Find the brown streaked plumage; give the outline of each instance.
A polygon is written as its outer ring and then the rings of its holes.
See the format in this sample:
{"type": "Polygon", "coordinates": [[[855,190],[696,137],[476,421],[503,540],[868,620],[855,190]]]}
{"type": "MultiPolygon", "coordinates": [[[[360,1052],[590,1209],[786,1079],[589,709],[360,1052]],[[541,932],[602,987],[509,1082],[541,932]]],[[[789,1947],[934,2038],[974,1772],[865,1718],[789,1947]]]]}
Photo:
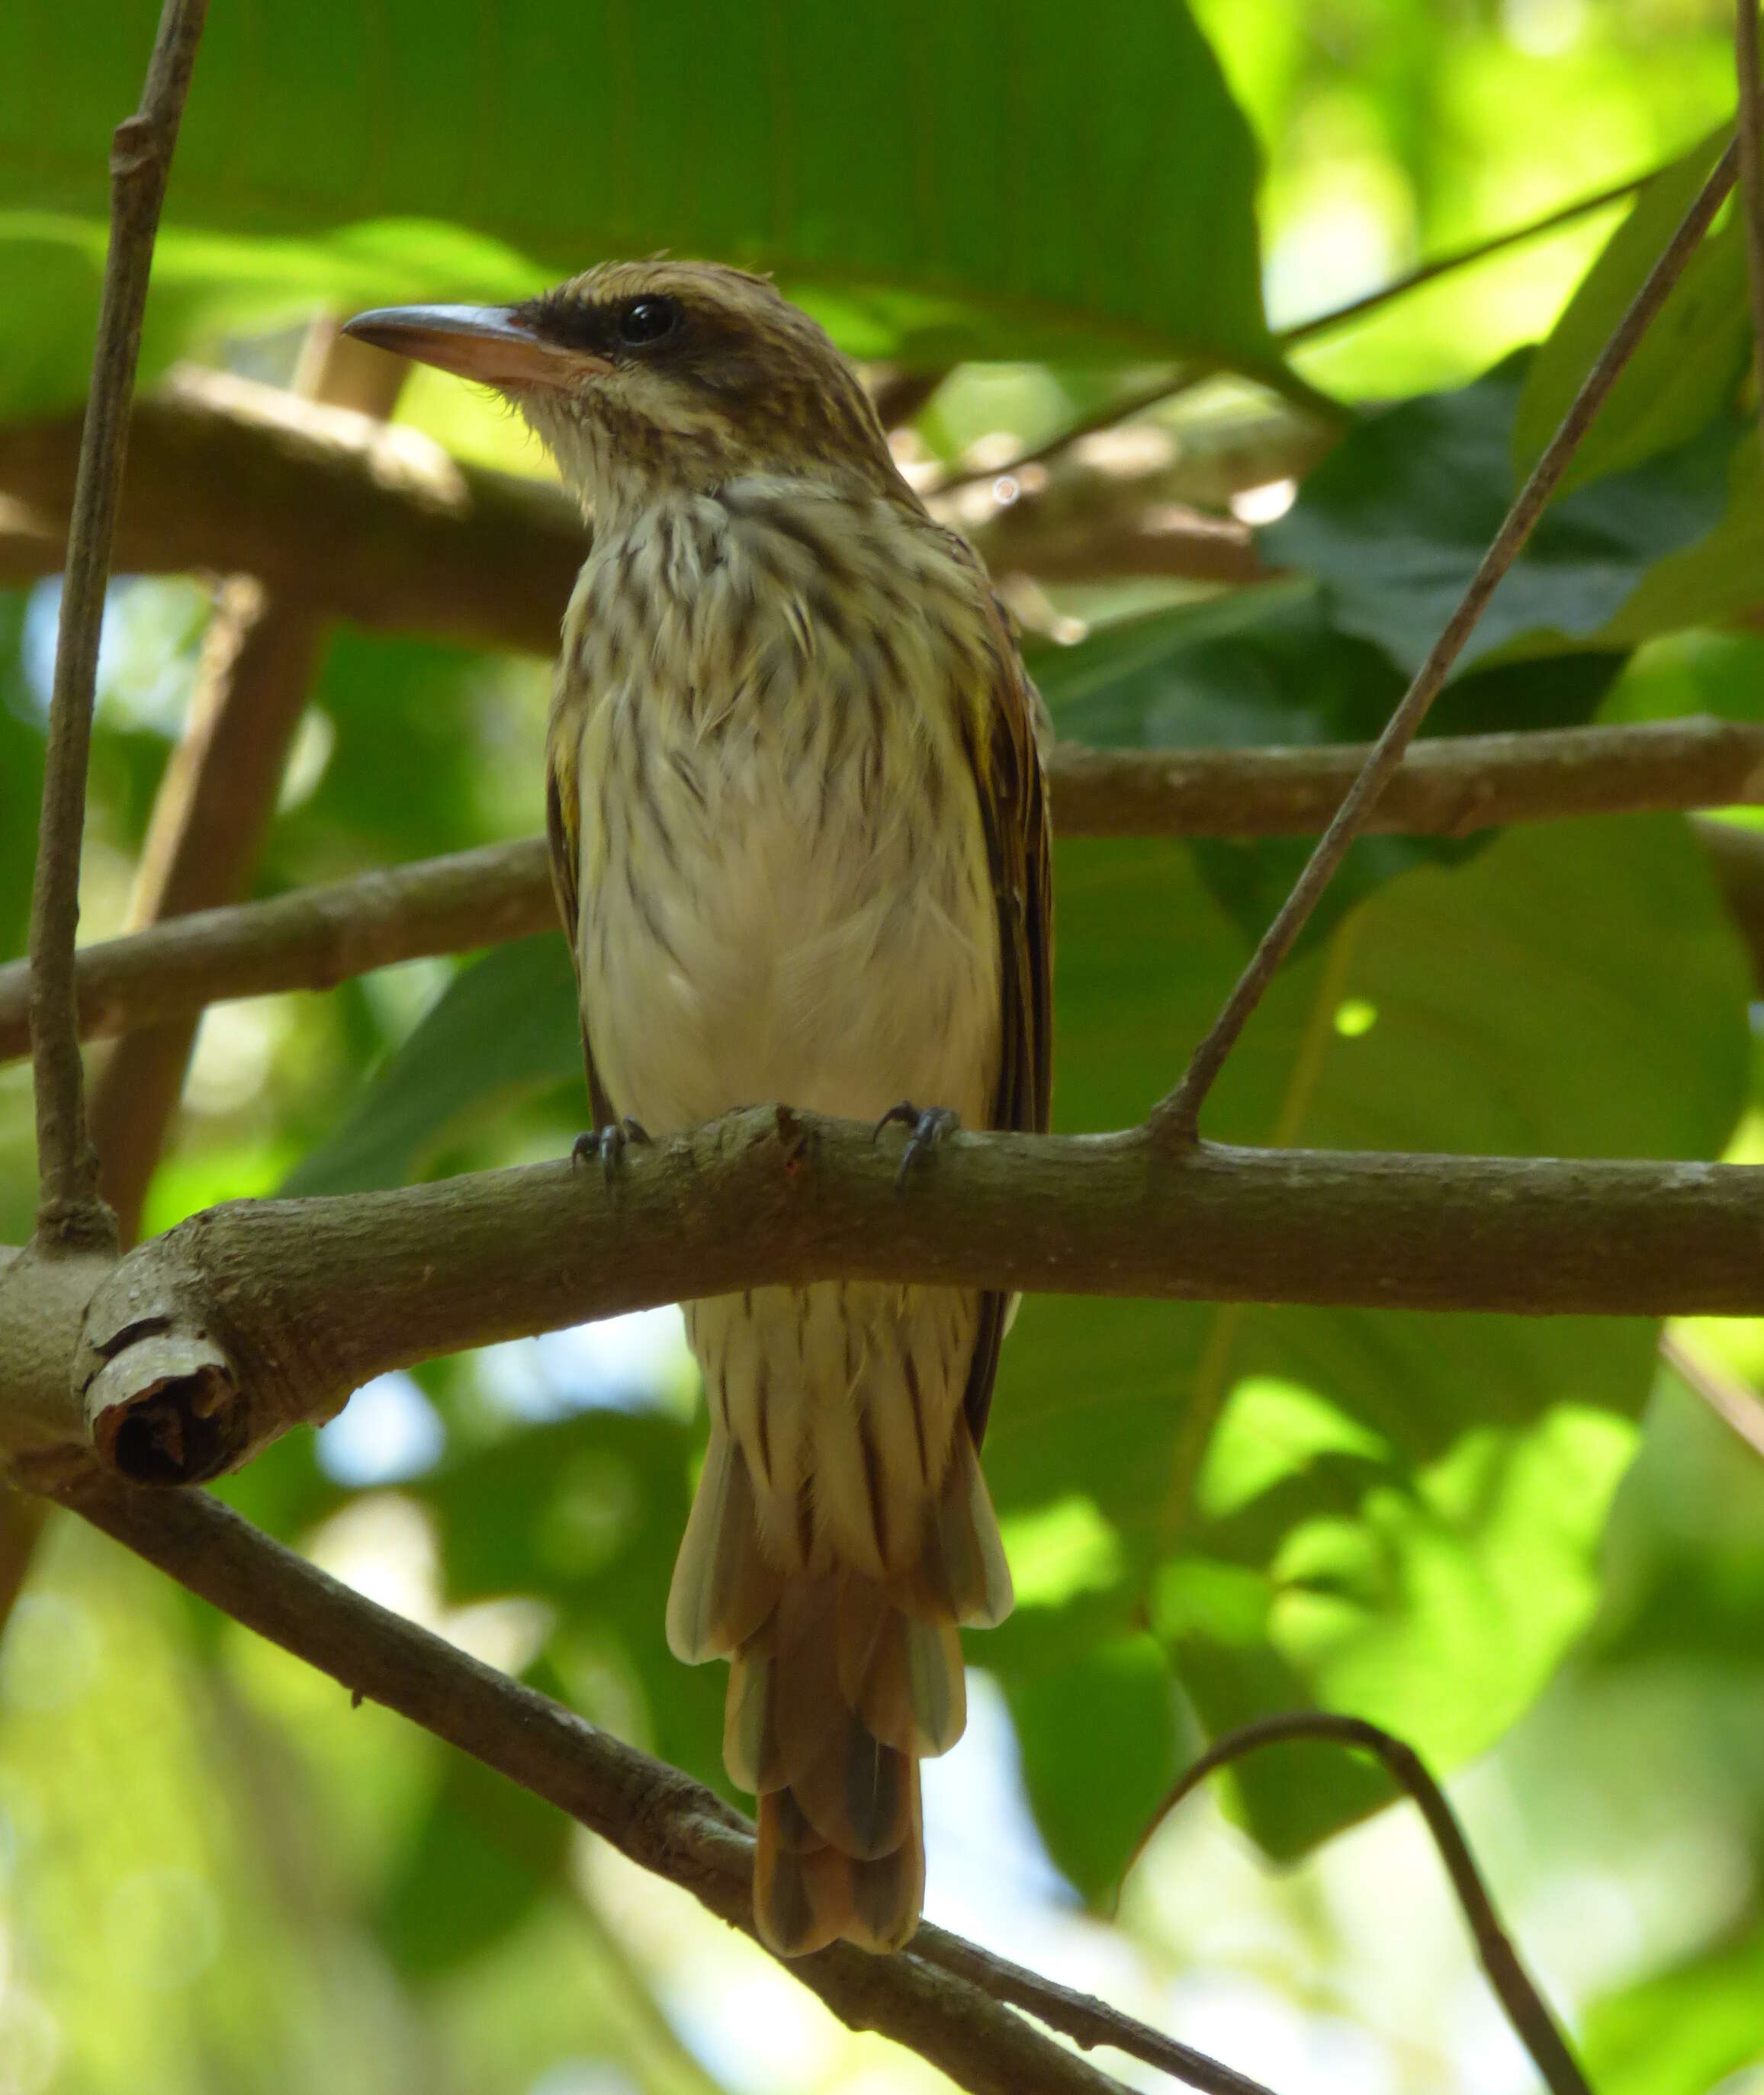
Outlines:
{"type": "MultiPolygon", "coordinates": [[[[503,390],[545,441],[594,521],[594,542],[565,619],[548,746],[548,826],[559,899],[577,963],[592,1112],[612,1159],[625,1116],[657,1135],[762,1099],[873,1119],[906,1097],[983,1126],[1044,1130],[1051,1089],[1051,893],[1037,700],[977,556],[932,520],[896,471],[860,381],[817,325],[762,280],[718,266],[664,262],[605,265],[515,309],[416,309],[363,316],[355,332],[503,390]]],[[[877,1950],[899,1946],[917,1926],[925,1875],[918,1762],[953,1744],[965,1721],[960,1624],[995,1622],[1010,1606],[1010,1581],[978,1460],[1009,1301],[977,1291],[830,1283],[708,1299],[684,1305],[710,1409],[710,1444],[673,1577],[667,1633],[680,1657],[730,1659],[724,1753],[731,1777],[760,1797],[755,1910],[761,1936],[781,1953],[802,1953],[840,1936],[877,1950]]]]}

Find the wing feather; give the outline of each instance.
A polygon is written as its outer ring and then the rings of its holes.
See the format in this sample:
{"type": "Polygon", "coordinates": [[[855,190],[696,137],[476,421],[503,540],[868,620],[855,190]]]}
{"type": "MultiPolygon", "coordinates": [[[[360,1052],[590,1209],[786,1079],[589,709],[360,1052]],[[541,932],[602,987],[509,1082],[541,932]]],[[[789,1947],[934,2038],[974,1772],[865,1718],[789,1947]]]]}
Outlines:
{"type": "MultiPolygon", "coordinates": [[[[1051,1113],[1052,934],[1050,825],[1038,729],[1045,720],[1044,707],[1022,664],[1007,617],[982,575],[992,643],[993,671],[979,731],[970,749],[997,911],[1001,960],[1001,1056],[991,1124],[995,1128],[1045,1133],[1051,1113]]],[[[1012,1298],[995,1291],[982,1297],[980,1326],[964,1397],[965,1412],[975,1448],[982,1444],[1012,1298]]]]}
{"type": "Polygon", "coordinates": [[[578,983],[578,1010],[594,1132],[597,1134],[613,1123],[616,1116],[597,1075],[590,1036],[587,1013],[580,992],[579,927],[580,805],[575,764],[560,761],[559,738],[554,728],[547,762],[547,828],[552,882],[578,983]]]}

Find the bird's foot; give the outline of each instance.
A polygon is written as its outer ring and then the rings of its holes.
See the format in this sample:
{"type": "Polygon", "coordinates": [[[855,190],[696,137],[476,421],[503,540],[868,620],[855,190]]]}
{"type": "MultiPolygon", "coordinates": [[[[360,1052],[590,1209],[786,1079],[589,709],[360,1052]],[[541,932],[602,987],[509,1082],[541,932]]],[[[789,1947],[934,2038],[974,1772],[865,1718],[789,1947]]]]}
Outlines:
{"type": "Polygon", "coordinates": [[[648,1145],[652,1139],[646,1130],[633,1117],[627,1116],[597,1130],[578,1135],[571,1149],[573,1165],[597,1157],[605,1183],[610,1190],[625,1149],[633,1143],[648,1145]]]}
{"type": "Polygon", "coordinates": [[[920,1108],[911,1101],[904,1100],[888,1109],[878,1122],[873,1132],[873,1142],[889,1125],[900,1122],[912,1130],[904,1151],[896,1178],[897,1190],[903,1186],[914,1162],[959,1127],[959,1116],[952,1109],[942,1107],[920,1108]]]}

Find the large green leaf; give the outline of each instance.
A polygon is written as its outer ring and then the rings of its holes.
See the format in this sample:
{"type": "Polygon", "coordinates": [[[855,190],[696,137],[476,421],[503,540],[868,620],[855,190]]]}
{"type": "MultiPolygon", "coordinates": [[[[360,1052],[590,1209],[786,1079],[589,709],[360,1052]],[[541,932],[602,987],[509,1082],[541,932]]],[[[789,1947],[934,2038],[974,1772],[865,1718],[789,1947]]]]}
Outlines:
{"type": "MultiPolygon", "coordinates": [[[[1017,1696],[1014,1683],[1062,1680],[1082,1693],[1089,1644],[1149,1619],[1206,1731],[1309,1699],[1360,1711],[1405,1735],[1441,1767],[1479,1752],[1523,1710],[1592,1612],[1598,1536],[1653,1372],[1653,1330],[1645,1323],[1031,1300],[1005,1356],[987,1444],[987,1466],[1008,1530],[1049,1546],[1077,1531],[1087,1547],[1027,1583],[1048,1593],[972,1649],[1009,1678],[1021,1722],[1058,1698],[1017,1696]]],[[[1223,1139],[1376,1148],[1565,1154],[1715,1155],[1744,1095],[1746,975],[1704,865],[1679,821],[1649,818],[1509,832],[1470,865],[1423,869],[1382,889],[1275,985],[1222,1077],[1209,1126],[1223,1139]]],[[[1083,845],[1061,851],[1056,1118],[1074,1129],[1117,1127],[1139,1116],[1208,1021],[1245,950],[1180,847],[1083,845]]],[[[1379,1785],[1341,1756],[1296,1751],[1248,1770],[1239,1803],[1270,1849],[1288,1854],[1376,1799],[1379,1785]]],[[[1107,1739],[1025,1756],[1071,1787],[1043,1818],[1061,1863],[1093,1890],[1102,1858],[1060,1840],[1086,1790],[1119,1788],[1107,1739]]]]}
{"type": "MultiPolygon", "coordinates": [[[[1457,604],[1511,501],[1511,430],[1527,363],[1518,356],[1461,391],[1417,399],[1365,419],[1307,481],[1291,512],[1261,536],[1267,557],[1322,580],[1331,622],[1379,646],[1406,672],[1418,669],[1457,604]]],[[[1721,415],[1688,442],[1553,502],[1499,587],[1460,657],[1457,674],[1499,651],[1540,654],[1579,645],[1625,646],[1639,636],[1622,618],[1652,568],[1709,539],[1727,508],[1727,474],[1740,426],[1721,415]]],[[[1671,626],[1694,621],[1665,603],[1656,614],[1671,626]]]]}
{"type": "Polygon", "coordinates": [[[1735,1932],[1730,1939],[1597,2004],[1588,2017],[1581,2048],[1584,2063],[1601,2095],[1709,2095],[1745,2067],[1764,2065],[1764,1921],[1735,1932]]]}
{"type": "MultiPolygon", "coordinates": [[[[216,10],[202,49],[168,199],[163,297],[177,312],[154,337],[161,355],[198,324],[337,299],[525,290],[609,255],[703,254],[773,271],[855,353],[924,361],[1062,353],[1200,357],[1265,372],[1278,368],[1261,312],[1253,203],[1257,155],[1248,129],[1182,0],[1118,0],[1106,28],[1058,0],[999,0],[920,15],[878,0],[838,7],[797,0],[765,11],[625,0],[506,0],[470,10],[416,0],[312,0],[294,11],[261,5],[216,10]]],[[[11,234],[60,277],[57,342],[92,307],[108,124],[135,105],[156,9],[151,0],[14,0],[0,81],[0,211],[15,211],[11,234]]],[[[81,367],[46,359],[34,299],[0,316],[0,409],[76,392],[81,367]]]]}
{"type": "MultiPolygon", "coordinates": [[[[1570,461],[1562,486],[1570,490],[1609,473],[1626,470],[1694,436],[1731,401],[1747,360],[1751,332],[1743,218],[1731,209],[1725,220],[1696,250],[1570,461]]],[[[1522,476],[1533,466],[1729,139],[1726,128],[1650,181],[1587,276],[1531,363],[1515,420],[1512,451],[1522,476]]]]}

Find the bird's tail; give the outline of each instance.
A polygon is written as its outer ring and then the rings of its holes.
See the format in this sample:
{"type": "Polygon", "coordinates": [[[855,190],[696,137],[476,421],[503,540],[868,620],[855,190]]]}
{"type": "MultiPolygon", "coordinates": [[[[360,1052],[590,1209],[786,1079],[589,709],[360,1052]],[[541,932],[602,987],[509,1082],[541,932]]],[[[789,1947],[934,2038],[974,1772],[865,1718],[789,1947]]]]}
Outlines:
{"type": "Polygon", "coordinates": [[[741,1447],[713,1421],[710,1448],[675,1570],[669,1611],[669,1644],[682,1659],[730,1657],[723,1753],[731,1779],[760,1798],[754,1911],[761,1938],[781,1955],[804,1954],[842,1936],[873,1951],[894,1950],[910,1938],[918,1922],[925,1879],[919,1761],[948,1750],[965,1727],[965,1681],[958,1622],[996,1623],[1010,1609],[1012,1589],[995,1516],[965,1422],[956,1419],[942,1487],[923,1506],[917,1560],[882,1580],[834,1561],[808,1570],[776,1568],[762,1547],[751,1481],[741,1447]]]}

